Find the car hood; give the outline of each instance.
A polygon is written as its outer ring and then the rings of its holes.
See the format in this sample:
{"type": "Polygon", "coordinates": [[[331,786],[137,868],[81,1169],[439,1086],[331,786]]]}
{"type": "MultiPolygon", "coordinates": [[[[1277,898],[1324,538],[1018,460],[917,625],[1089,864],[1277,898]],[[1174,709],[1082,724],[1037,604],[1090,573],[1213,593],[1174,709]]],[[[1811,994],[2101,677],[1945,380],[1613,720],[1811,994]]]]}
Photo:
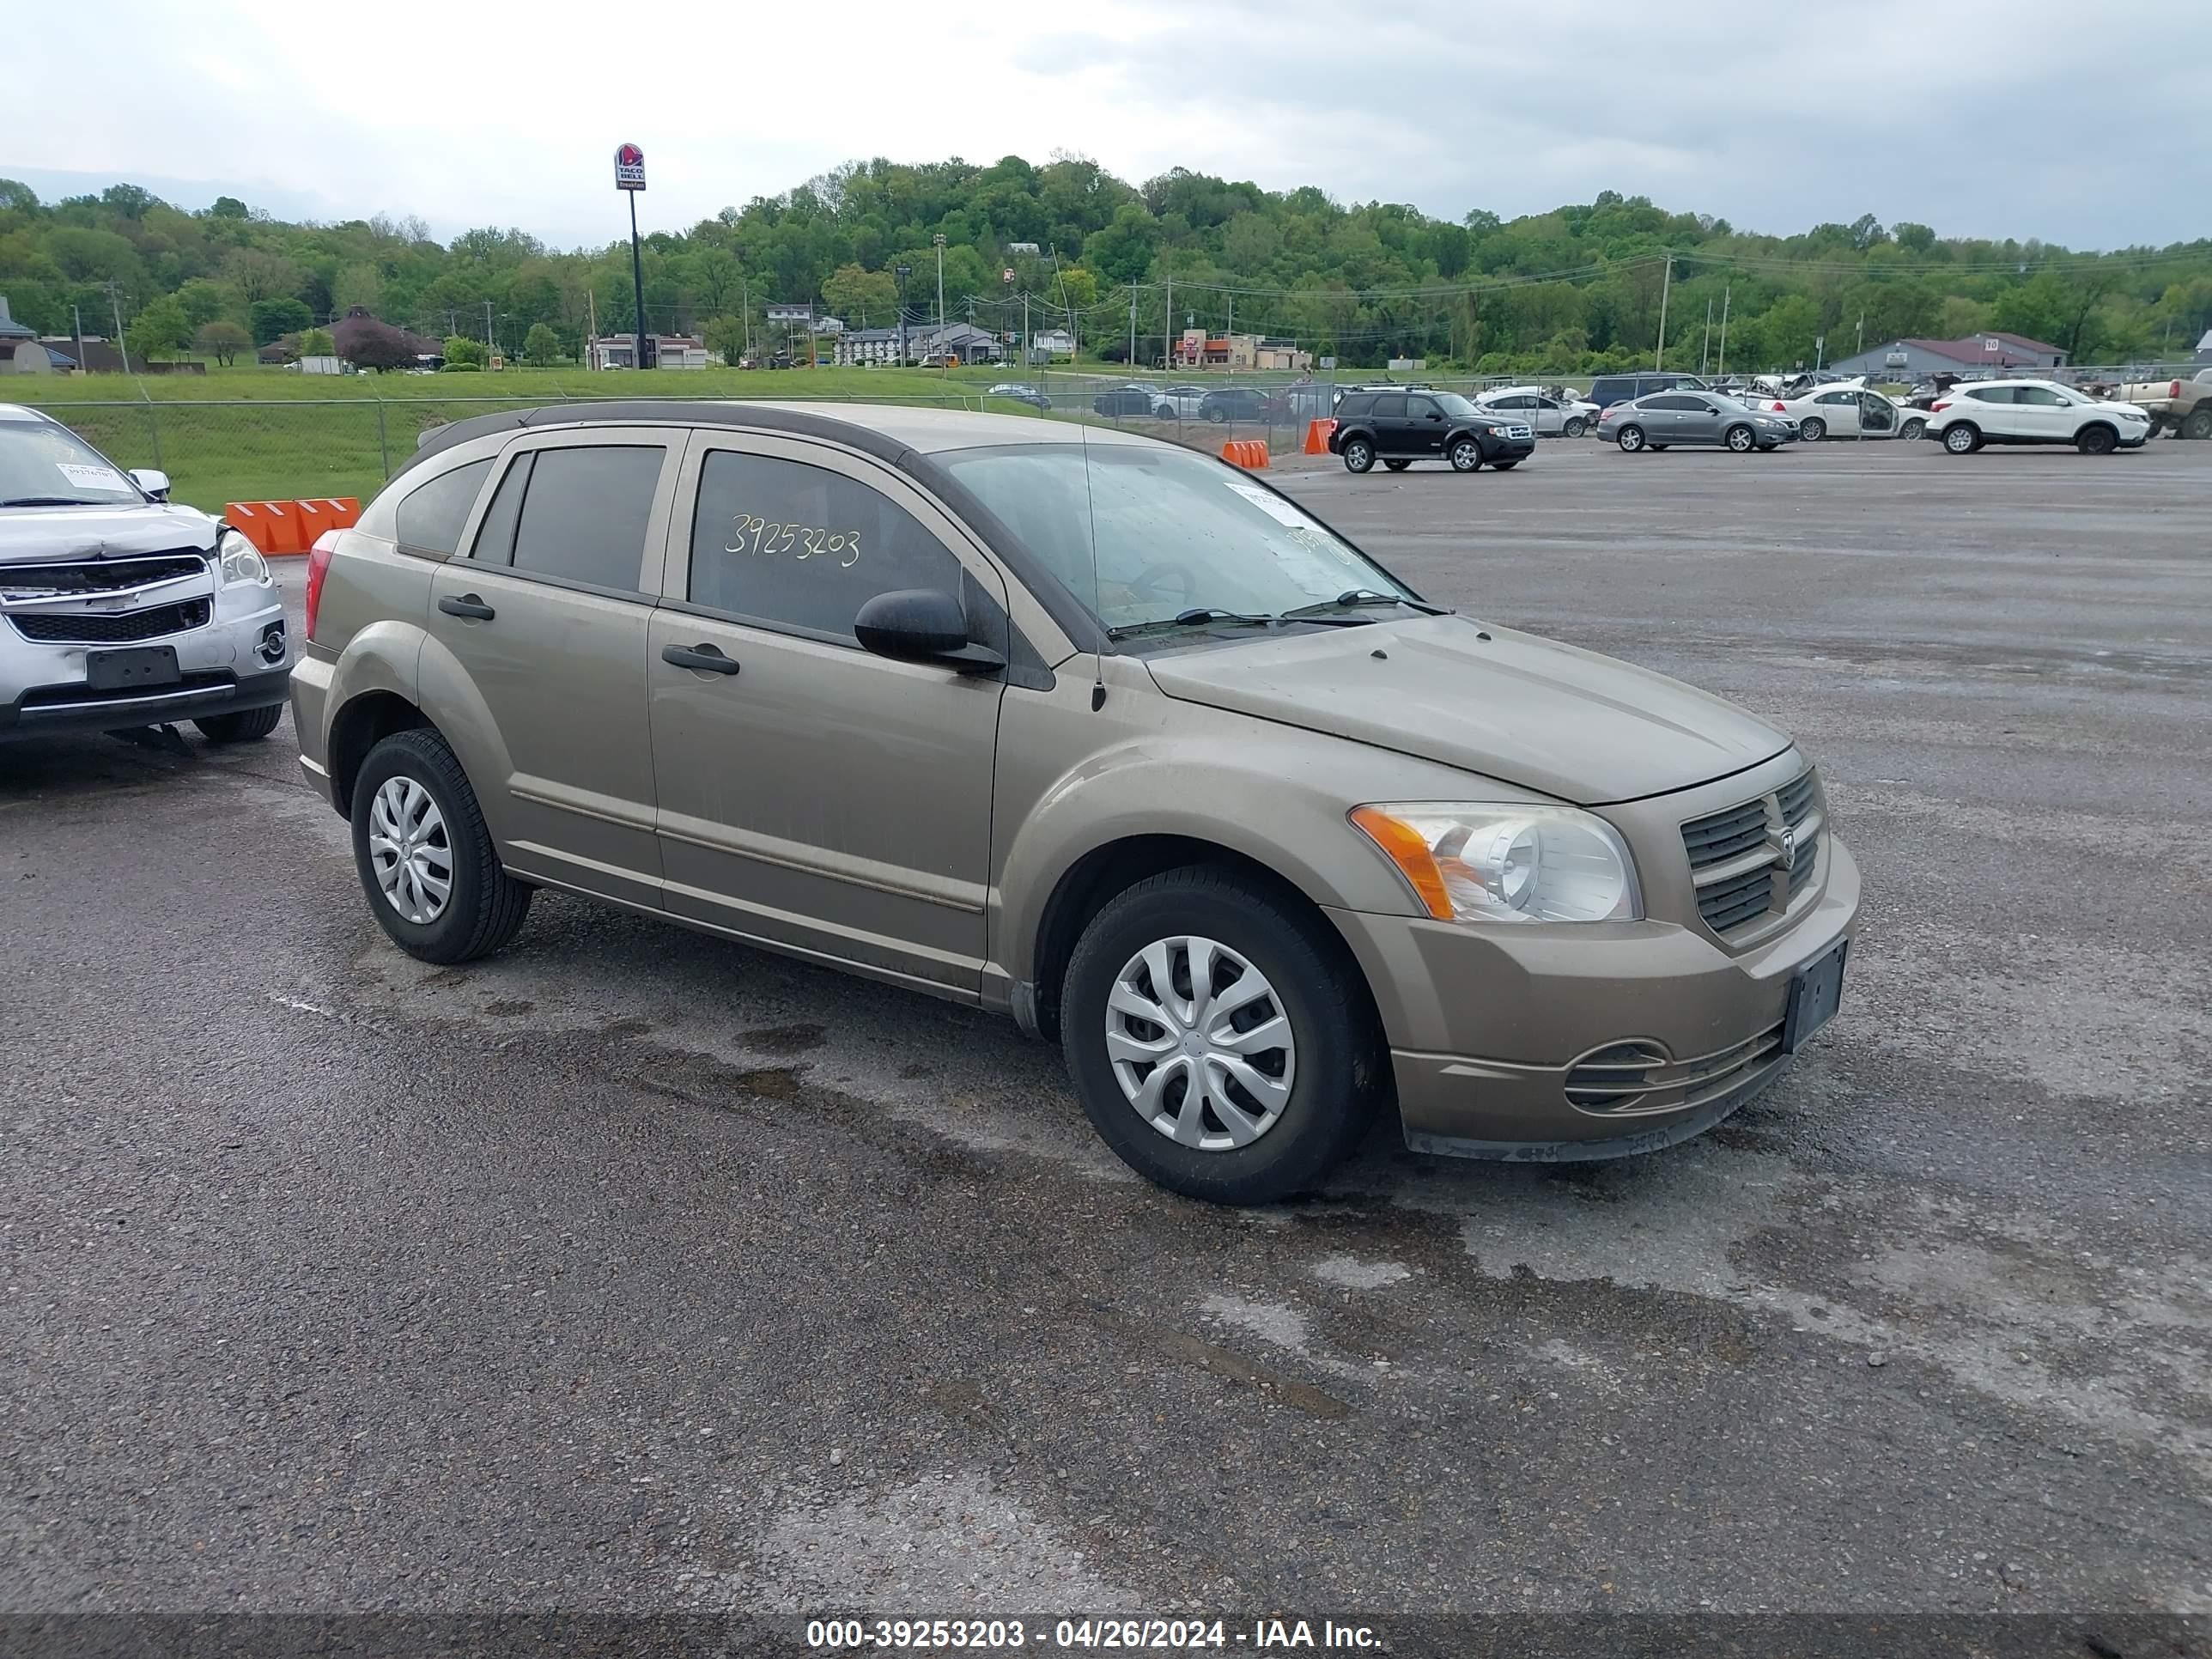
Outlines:
{"type": "Polygon", "coordinates": [[[205,514],[184,505],[162,503],[121,506],[0,508],[0,562],[22,562],[118,556],[187,548],[204,552],[212,550],[216,543],[216,522],[205,514]]]}
{"type": "Polygon", "coordinates": [[[1633,799],[1686,787],[1744,769],[1790,748],[1790,738],[1730,703],[1667,678],[1596,653],[1461,617],[1444,616],[1251,640],[1220,649],[1170,652],[1146,659],[1152,676],[1166,696],[1397,750],[1584,805],[1633,799]]]}

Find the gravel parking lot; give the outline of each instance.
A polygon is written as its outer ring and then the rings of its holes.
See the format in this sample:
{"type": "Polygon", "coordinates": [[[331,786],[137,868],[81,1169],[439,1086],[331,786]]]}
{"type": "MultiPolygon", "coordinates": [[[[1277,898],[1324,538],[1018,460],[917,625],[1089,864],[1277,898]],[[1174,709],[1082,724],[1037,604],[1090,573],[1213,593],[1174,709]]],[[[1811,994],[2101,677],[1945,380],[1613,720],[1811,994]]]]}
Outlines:
{"type": "Polygon", "coordinates": [[[390,949],[362,903],[340,823],[298,783],[289,729],[247,750],[165,752],[104,739],[0,750],[0,1585],[15,1609],[1170,1610],[1350,1613],[1743,1609],[2212,1612],[2212,443],[2113,456],[1829,444],[1753,457],[1550,443],[1515,474],[1274,475],[1436,599],[1654,666],[1732,697],[1793,732],[1819,763],[1869,893],[1841,1016],[1776,1093],[1699,1142],[1625,1164],[1508,1168],[1416,1158],[1382,1135],[1321,1200],[1257,1214],[1205,1209],[1139,1183],[1094,1140],[1049,1050],[994,1020],[554,896],[501,959],[434,971],[390,949]]]}

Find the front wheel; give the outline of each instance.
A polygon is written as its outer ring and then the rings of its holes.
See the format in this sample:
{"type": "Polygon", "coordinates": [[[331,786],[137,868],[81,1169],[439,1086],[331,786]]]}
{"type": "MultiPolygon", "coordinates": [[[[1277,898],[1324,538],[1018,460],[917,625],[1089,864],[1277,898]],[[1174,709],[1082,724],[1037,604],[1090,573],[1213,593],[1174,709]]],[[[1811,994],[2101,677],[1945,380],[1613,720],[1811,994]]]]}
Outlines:
{"type": "Polygon", "coordinates": [[[1364,474],[1371,470],[1376,458],[1372,445],[1364,438],[1355,438],[1345,443],[1341,449],[1341,456],[1347,471],[1355,474],[1364,474]]]}
{"type": "Polygon", "coordinates": [[[1465,473],[1478,471],[1482,464],[1482,455],[1478,445],[1474,440],[1462,438],[1453,444],[1447,453],[1449,463],[1455,471],[1465,473]]]}
{"type": "Polygon", "coordinates": [[[1570,439],[1580,439],[1586,429],[1585,423],[1577,418],[1567,420],[1562,429],[1563,435],[1570,439]]]}
{"type": "Polygon", "coordinates": [[[2111,453],[2117,447],[2117,435],[2111,428],[2101,425],[2092,425],[2081,432],[2076,438],[2076,447],[2085,455],[2100,456],[2111,453]]]}
{"type": "Polygon", "coordinates": [[[1801,440],[1804,441],[1820,441],[1826,436],[1826,426],[1824,418],[1815,416],[1808,418],[1802,422],[1800,432],[1801,440]]]}
{"type": "Polygon", "coordinates": [[[196,719],[193,724],[210,744],[224,744],[263,739],[269,736],[281,722],[284,710],[281,704],[196,719]]]}
{"type": "Polygon", "coordinates": [[[1978,428],[1967,422],[1955,422],[1945,429],[1942,441],[1946,452],[1954,455],[1963,455],[1973,453],[1982,446],[1982,436],[1978,428]]]}
{"type": "Polygon", "coordinates": [[[1635,453],[1645,447],[1646,437],[1644,429],[1638,426],[1628,425],[1620,428],[1616,438],[1617,445],[1624,453],[1635,453]]]}
{"type": "Polygon", "coordinates": [[[1913,420],[1905,422],[1901,427],[1898,434],[1900,440],[1906,441],[1917,441],[1925,435],[1926,425],[1925,421],[1913,420]]]}
{"type": "Polygon", "coordinates": [[[1736,425],[1729,428],[1724,434],[1724,443],[1730,451],[1739,453],[1749,453],[1756,445],[1756,436],[1750,426],[1736,425]]]}
{"type": "Polygon", "coordinates": [[[1190,866],[1153,877],[1112,899],[1086,927],[1064,978],[1060,1012],[1064,1055],[1085,1111],[1103,1139],[1131,1167],[1164,1188],[1229,1205],[1268,1203],[1310,1188],[1356,1146],[1386,1090],[1387,1063],[1355,965],[1324,928],[1268,888],[1224,869],[1190,866]]]}
{"type": "Polygon", "coordinates": [[[434,731],[415,727],[394,733],[376,744],[363,763],[351,790],[351,823],[358,874],[371,908],[383,930],[402,950],[421,960],[447,965],[494,953],[510,941],[526,920],[532,890],[507,874],[465,774],[446,742],[434,731]]]}

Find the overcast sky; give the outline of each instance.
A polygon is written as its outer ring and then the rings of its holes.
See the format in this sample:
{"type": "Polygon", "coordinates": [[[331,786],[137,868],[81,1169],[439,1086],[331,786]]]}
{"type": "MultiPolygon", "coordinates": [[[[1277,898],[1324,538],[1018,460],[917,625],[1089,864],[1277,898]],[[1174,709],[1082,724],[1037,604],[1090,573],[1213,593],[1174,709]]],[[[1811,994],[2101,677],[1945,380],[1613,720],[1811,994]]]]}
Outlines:
{"type": "Polygon", "coordinates": [[[474,225],[519,226],[559,246],[605,242],[627,231],[610,155],[625,139],[647,152],[645,228],[677,228],[851,159],[1088,155],[1134,182],[1179,164],[1279,190],[1316,183],[1344,201],[1386,198],[1455,218],[1476,207],[1510,217],[1615,190],[1776,233],[1870,213],[1960,234],[2036,236],[2082,248],[2191,239],[2212,228],[2212,0],[1552,0],[1498,9],[1459,1],[1396,9],[1419,21],[1367,23],[1364,8],[1295,0],[1085,0],[1081,5],[794,6],[743,0],[659,0],[649,8],[484,0],[388,0],[366,11],[312,10],[289,0],[89,0],[9,33],[0,106],[0,176],[21,177],[48,198],[130,179],[190,208],[228,192],[289,218],[419,214],[443,238],[474,225]]]}

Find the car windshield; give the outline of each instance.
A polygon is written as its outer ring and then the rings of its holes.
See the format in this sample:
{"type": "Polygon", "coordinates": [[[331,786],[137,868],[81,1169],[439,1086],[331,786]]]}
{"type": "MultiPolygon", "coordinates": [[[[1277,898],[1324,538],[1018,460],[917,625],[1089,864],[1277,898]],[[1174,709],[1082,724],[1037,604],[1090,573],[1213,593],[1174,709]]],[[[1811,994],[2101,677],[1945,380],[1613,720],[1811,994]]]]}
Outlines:
{"type": "Polygon", "coordinates": [[[1462,394],[1447,392],[1431,393],[1447,415],[1455,420],[1467,420],[1479,417],[1487,412],[1494,418],[1499,414],[1511,411],[1486,411],[1480,409],[1462,394]]]}
{"type": "Polygon", "coordinates": [[[64,427],[37,416],[0,415],[0,505],[61,504],[137,504],[147,499],[137,487],[96,451],[64,427]]]}
{"type": "Polygon", "coordinates": [[[1175,449],[1119,444],[1040,444],[980,449],[940,455],[939,463],[979,499],[1103,626],[1116,629],[1166,622],[1194,610],[1270,618],[1356,592],[1411,599],[1410,592],[1300,507],[1217,461],[1175,449]]]}

